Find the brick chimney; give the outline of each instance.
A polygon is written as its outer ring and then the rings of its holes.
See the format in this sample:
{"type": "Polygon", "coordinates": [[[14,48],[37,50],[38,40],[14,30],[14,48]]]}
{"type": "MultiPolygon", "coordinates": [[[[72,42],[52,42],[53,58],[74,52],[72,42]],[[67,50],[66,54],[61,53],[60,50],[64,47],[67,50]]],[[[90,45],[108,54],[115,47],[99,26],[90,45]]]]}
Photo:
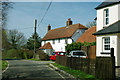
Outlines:
{"type": "Polygon", "coordinates": [[[47,33],[50,29],[51,31],[51,27],[49,23],[48,26],[47,33]]]}
{"type": "Polygon", "coordinates": [[[68,26],[72,25],[72,22],[70,17],[66,23],[66,26],[68,26]]]}

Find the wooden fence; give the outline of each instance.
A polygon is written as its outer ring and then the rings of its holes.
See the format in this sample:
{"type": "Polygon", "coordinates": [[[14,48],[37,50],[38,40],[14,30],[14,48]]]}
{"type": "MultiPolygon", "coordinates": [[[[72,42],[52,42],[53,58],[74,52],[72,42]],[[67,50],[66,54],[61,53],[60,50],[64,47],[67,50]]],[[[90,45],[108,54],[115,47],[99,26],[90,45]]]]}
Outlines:
{"type": "Polygon", "coordinates": [[[97,57],[96,60],[96,64],[95,73],[97,78],[104,80],[114,80],[115,76],[115,64],[114,66],[115,62],[115,57],[97,57]]]}
{"type": "Polygon", "coordinates": [[[73,57],[61,56],[57,56],[56,59],[56,63],[61,65],[69,67],[76,70],[80,70],[87,73],[95,75],[95,60],[85,59],[78,57],[73,57]]]}
{"type": "Polygon", "coordinates": [[[88,58],[90,59],[85,59],[78,57],[73,57],[61,56],[57,56],[56,59],[56,63],[61,65],[69,67],[73,69],[80,70],[89,74],[95,75],[96,77],[102,80],[114,80],[115,78],[115,60],[114,53],[114,49],[111,49],[111,57],[97,57],[96,59],[92,59],[88,58]]]}
{"type": "Polygon", "coordinates": [[[95,69],[96,77],[101,79],[104,80],[115,80],[115,59],[114,52],[114,48],[111,48],[111,52],[109,54],[112,56],[108,57],[97,57],[96,60],[96,65],[95,69]]]}
{"type": "Polygon", "coordinates": [[[87,56],[91,59],[96,59],[96,46],[83,46],[82,45],[81,50],[84,50],[87,54],[87,56]]]}

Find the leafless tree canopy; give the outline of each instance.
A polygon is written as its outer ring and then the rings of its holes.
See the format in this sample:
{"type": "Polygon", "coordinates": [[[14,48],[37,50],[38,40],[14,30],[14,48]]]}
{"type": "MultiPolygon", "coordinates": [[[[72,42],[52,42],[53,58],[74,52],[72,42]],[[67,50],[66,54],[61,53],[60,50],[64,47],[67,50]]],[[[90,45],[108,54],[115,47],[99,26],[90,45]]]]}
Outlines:
{"type": "Polygon", "coordinates": [[[26,41],[24,35],[16,30],[10,30],[8,33],[8,41],[10,44],[11,48],[16,48],[14,49],[20,48],[22,48],[20,47],[24,45],[26,41]]]}
{"type": "Polygon", "coordinates": [[[87,22],[86,27],[90,28],[91,27],[96,26],[96,21],[93,21],[88,23],[87,22]]]}

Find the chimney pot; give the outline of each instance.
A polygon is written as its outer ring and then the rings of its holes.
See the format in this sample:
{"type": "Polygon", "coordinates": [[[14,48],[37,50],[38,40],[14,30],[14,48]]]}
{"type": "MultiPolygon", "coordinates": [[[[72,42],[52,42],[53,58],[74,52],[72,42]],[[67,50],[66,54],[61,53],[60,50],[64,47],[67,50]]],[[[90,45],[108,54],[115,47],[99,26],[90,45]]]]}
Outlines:
{"type": "Polygon", "coordinates": [[[48,24],[48,28],[47,33],[50,29],[51,31],[51,27],[50,24],[48,24]]]}
{"type": "Polygon", "coordinates": [[[69,18],[68,21],[71,21],[71,18],[69,18]]]}
{"type": "Polygon", "coordinates": [[[68,26],[72,25],[72,22],[70,17],[66,23],[66,26],[68,26]]]}

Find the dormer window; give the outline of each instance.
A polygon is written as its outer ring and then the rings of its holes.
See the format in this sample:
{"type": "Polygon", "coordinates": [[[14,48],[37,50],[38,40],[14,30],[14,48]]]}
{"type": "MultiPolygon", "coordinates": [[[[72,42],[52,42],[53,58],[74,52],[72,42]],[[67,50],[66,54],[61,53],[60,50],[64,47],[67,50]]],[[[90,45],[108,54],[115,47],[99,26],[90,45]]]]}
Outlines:
{"type": "Polygon", "coordinates": [[[105,9],[104,12],[104,24],[105,26],[109,24],[109,9],[105,9]]]}

